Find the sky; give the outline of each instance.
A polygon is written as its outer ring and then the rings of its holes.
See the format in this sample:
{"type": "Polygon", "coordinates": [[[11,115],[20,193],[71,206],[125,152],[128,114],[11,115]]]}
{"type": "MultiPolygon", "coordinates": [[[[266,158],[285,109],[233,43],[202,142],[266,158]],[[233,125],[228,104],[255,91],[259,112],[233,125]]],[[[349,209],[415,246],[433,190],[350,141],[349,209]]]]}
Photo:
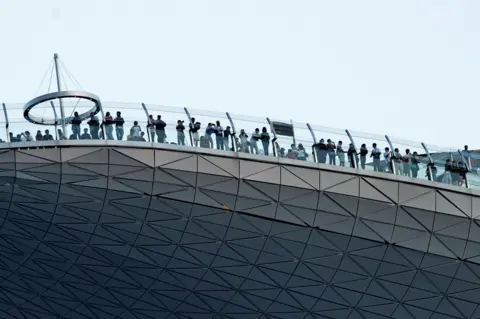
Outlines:
{"type": "MultiPolygon", "coordinates": [[[[305,123],[350,130],[356,136],[369,136],[358,132],[390,136],[394,143],[400,138],[435,145],[463,148],[464,143],[479,149],[477,108],[480,104],[480,46],[478,40],[480,28],[480,1],[408,0],[400,1],[366,0],[323,1],[317,0],[101,0],[0,0],[1,49],[0,54],[0,101],[24,103],[34,97],[55,51],[85,90],[97,94],[104,102],[115,101],[184,107],[209,111],[223,112],[305,123]]],[[[317,129],[317,138],[329,135],[317,129]]]]}

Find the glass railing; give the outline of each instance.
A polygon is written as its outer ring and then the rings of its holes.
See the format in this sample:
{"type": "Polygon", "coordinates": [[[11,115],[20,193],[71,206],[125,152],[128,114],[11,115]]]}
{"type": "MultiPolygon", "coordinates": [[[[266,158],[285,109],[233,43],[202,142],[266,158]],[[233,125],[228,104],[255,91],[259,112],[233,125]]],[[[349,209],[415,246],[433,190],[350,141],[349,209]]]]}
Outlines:
{"type": "MultiPolygon", "coordinates": [[[[37,105],[31,112],[39,121],[57,119],[56,125],[43,125],[31,123],[24,118],[24,104],[6,104],[6,116],[2,109],[0,116],[0,138],[2,142],[19,143],[33,141],[71,139],[98,139],[175,144],[181,147],[198,147],[221,150],[230,152],[234,151],[262,156],[277,157],[327,165],[347,167],[433,181],[461,187],[480,189],[480,154],[472,152],[461,152],[457,149],[441,147],[403,140],[398,138],[325,127],[317,125],[281,120],[273,117],[264,118],[228,113],[215,112],[151,104],[111,102],[103,103],[101,112],[95,115],[101,125],[108,111],[115,120],[118,111],[124,120],[123,126],[114,124],[96,126],[86,118],[80,125],[63,124],[59,106],[48,102],[37,105]],[[380,155],[372,154],[375,144],[380,155]],[[164,124],[158,121],[158,115],[164,124]]],[[[64,102],[64,114],[67,119],[77,113],[82,114],[93,108],[89,101],[72,99],[64,102]]]]}

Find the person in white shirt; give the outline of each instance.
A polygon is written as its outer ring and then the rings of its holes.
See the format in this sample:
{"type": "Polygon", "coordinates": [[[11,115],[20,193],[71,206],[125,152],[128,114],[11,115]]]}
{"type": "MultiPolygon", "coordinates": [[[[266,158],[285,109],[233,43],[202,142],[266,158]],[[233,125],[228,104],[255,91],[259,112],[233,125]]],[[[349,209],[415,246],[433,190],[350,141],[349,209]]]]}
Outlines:
{"type": "Polygon", "coordinates": [[[395,171],[397,175],[403,175],[402,154],[400,153],[398,148],[395,148],[394,153],[394,159],[395,171]]]}
{"type": "Polygon", "coordinates": [[[240,151],[246,153],[250,152],[249,151],[248,146],[248,135],[246,134],[244,129],[241,129],[239,137],[240,147],[240,151]]]}
{"type": "Polygon", "coordinates": [[[374,171],[381,171],[380,163],[381,151],[377,146],[377,144],[373,142],[372,147],[374,149],[372,149],[370,157],[374,158],[373,159],[373,165],[374,171]]]}
{"type": "Polygon", "coordinates": [[[384,168],[385,172],[391,172],[390,159],[391,161],[391,153],[389,148],[387,146],[385,149],[384,155],[383,153],[385,164],[384,168]]]}
{"type": "Polygon", "coordinates": [[[254,154],[254,150],[255,152],[255,154],[259,154],[259,150],[258,147],[257,142],[260,138],[260,132],[259,128],[256,128],[254,132],[252,134],[250,141],[250,153],[254,154]]]}
{"type": "Polygon", "coordinates": [[[134,124],[130,130],[130,138],[134,141],[139,141],[141,136],[141,128],[138,124],[138,121],[134,121],[134,124]]]}

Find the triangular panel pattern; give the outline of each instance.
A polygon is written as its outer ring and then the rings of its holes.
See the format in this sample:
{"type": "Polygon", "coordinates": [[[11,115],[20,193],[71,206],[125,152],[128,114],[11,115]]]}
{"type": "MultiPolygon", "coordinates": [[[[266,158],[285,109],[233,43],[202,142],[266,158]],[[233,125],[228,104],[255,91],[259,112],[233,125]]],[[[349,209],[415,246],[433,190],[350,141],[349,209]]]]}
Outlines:
{"type": "Polygon", "coordinates": [[[480,318],[480,230],[475,197],[416,185],[296,166],[271,164],[193,153],[116,147],[101,147],[16,150],[0,154],[1,173],[0,206],[0,318],[326,318],[330,319],[411,318],[480,318]]]}

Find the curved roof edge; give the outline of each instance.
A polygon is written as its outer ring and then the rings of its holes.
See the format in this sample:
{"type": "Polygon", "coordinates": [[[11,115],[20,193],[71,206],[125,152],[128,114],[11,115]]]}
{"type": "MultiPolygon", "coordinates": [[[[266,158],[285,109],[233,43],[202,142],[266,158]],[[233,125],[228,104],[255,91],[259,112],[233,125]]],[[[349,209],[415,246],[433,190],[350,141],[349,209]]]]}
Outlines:
{"type": "Polygon", "coordinates": [[[462,194],[469,195],[480,198],[480,190],[463,188],[447,184],[420,179],[380,172],[368,171],[356,168],[343,167],[311,162],[305,162],[286,158],[268,157],[260,155],[255,155],[238,152],[226,152],[221,150],[164,144],[144,142],[105,140],[54,140],[52,141],[40,141],[17,143],[6,143],[0,144],[0,151],[12,149],[36,149],[58,147],[62,148],[75,147],[108,147],[131,148],[163,150],[195,154],[213,155],[218,157],[239,159],[243,160],[284,165],[307,168],[316,168],[323,171],[329,171],[337,173],[354,174],[363,177],[369,177],[377,179],[391,181],[406,184],[410,184],[462,194]]]}

